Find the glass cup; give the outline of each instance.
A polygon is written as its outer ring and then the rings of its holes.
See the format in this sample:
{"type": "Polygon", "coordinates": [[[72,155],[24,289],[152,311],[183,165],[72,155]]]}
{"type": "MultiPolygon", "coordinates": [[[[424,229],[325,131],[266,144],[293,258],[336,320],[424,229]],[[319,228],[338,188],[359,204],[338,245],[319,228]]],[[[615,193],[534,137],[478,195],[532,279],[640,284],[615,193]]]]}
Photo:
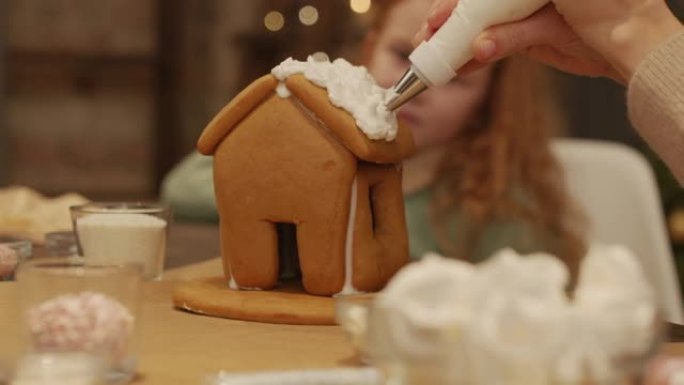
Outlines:
{"type": "Polygon", "coordinates": [[[168,230],[171,217],[169,208],[165,205],[154,203],[126,202],[108,202],[100,203],[96,202],[70,207],[71,215],[79,249],[79,254],[83,256],[86,264],[126,264],[133,263],[142,265],[144,279],[161,279],[165,257],[168,230]]]}
{"type": "Polygon", "coordinates": [[[368,315],[375,296],[374,294],[355,294],[351,295],[337,295],[334,297],[335,301],[335,319],[337,323],[344,330],[351,342],[359,359],[363,363],[369,363],[368,352],[367,335],[368,315]]]}
{"type": "Polygon", "coordinates": [[[106,368],[106,377],[109,382],[124,382],[133,378],[137,365],[137,326],[139,317],[141,269],[139,265],[94,265],[63,258],[34,259],[20,265],[17,271],[19,314],[27,356],[46,354],[79,353],[90,355],[101,360],[106,368]]]}
{"type": "Polygon", "coordinates": [[[12,376],[7,378],[12,380],[7,384],[46,385],[105,385],[107,380],[104,374],[105,367],[102,360],[98,357],[90,354],[77,352],[57,352],[55,353],[34,353],[23,356],[18,362],[12,376]]]}
{"type": "Polygon", "coordinates": [[[0,242],[0,281],[8,281],[13,280],[15,271],[18,265],[29,259],[32,254],[32,245],[30,241],[26,240],[19,240],[21,241],[5,242],[0,242]]]}
{"type": "Polygon", "coordinates": [[[76,236],[73,230],[67,231],[56,231],[45,234],[45,248],[49,256],[56,257],[69,257],[78,255],[78,249],[76,240],[76,236]]]}

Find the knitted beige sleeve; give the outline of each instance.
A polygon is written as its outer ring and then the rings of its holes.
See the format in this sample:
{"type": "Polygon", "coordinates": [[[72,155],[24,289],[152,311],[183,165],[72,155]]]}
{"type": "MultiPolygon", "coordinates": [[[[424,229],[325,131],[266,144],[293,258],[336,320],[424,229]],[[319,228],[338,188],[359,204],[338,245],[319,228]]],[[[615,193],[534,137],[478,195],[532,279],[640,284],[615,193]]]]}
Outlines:
{"type": "Polygon", "coordinates": [[[684,185],[684,31],[674,36],[651,52],[638,67],[630,82],[628,92],[628,107],[630,119],[640,134],[659,155],[665,162],[678,180],[680,184],[684,185]]]}

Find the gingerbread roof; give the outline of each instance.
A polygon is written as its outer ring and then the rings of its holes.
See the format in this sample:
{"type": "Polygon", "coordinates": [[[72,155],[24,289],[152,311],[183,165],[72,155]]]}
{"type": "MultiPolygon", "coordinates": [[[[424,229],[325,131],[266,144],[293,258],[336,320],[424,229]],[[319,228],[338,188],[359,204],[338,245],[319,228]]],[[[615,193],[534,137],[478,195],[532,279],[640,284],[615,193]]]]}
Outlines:
{"type": "MultiPolygon", "coordinates": [[[[292,94],[326,126],[342,144],[358,158],[365,161],[384,164],[397,163],[409,156],[415,151],[413,140],[408,128],[403,125],[399,124],[396,138],[392,141],[378,140],[371,140],[357,127],[354,118],[346,111],[333,105],[329,100],[326,90],[312,83],[302,75],[293,75],[286,79],[285,83],[292,94]]],[[[275,77],[269,74],[258,79],[243,90],[220,111],[202,132],[197,144],[198,151],[206,155],[212,155],[220,143],[240,121],[264,100],[274,92],[279,82],[275,77]]]]}

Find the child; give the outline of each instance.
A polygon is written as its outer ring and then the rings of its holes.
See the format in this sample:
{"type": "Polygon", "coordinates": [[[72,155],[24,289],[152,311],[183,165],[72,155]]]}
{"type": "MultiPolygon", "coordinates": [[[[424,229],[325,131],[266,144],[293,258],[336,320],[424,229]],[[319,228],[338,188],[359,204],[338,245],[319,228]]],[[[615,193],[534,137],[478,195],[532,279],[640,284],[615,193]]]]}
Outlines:
{"type": "MultiPolygon", "coordinates": [[[[547,251],[555,254],[565,261],[573,272],[584,249],[580,231],[581,218],[573,208],[564,188],[562,173],[550,152],[549,141],[552,130],[560,127],[548,94],[542,69],[523,58],[512,58],[495,66],[491,66],[455,79],[447,85],[426,91],[400,109],[399,116],[411,128],[418,150],[416,155],[404,163],[404,193],[412,257],[419,257],[430,250],[472,261],[480,261],[502,247],[512,247],[519,252],[547,251]]],[[[364,52],[368,69],[381,86],[391,87],[409,66],[408,56],[413,48],[411,40],[430,10],[432,0],[397,0],[384,3],[378,18],[379,22],[369,36],[364,52]]]]}
{"type": "MultiPolygon", "coordinates": [[[[417,259],[430,250],[472,261],[480,261],[502,247],[512,247],[519,252],[546,251],[554,253],[564,260],[574,274],[585,247],[577,229],[579,222],[564,191],[562,174],[549,149],[550,129],[558,127],[539,69],[517,57],[458,78],[447,85],[426,91],[400,109],[399,116],[412,131],[418,152],[404,166],[404,190],[411,256],[417,259]]],[[[412,50],[411,40],[431,6],[431,0],[395,0],[382,2],[376,13],[376,22],[365,43],[362,60],[381,86],[390,88],[409,66],[408,56],[412,50]]],[[[192,154],[165,179],[163,197],[172,204],[178,214],[188,217],[216,218],[211,169],[211,159],[192,154]]]]}

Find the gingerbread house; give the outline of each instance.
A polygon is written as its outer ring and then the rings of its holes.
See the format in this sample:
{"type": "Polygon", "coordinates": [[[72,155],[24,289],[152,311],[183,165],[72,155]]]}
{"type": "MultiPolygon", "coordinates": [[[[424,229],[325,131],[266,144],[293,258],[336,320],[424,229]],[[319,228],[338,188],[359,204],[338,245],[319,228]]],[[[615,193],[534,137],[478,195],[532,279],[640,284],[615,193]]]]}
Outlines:
{"type": "Polygon", "coordinates": [[[214,182],[220,220],[221,248],[225,277],[232,288],[269,290],[278,284],[283,257],[278,254],[288,242],[282,237],[292,237],[305,291],[317,295],[378,291],[408,259],[408,244],[401,188],[401,161],[413,153],[414,145],[409,129],[399,125],[395,140],[370,140],[357,126],[353,117],[346,111],[331,104],[326,90],[312,83],[302,75],[291,75],[282,83],[291,94],[287,98],[276,92],[280,82],[271,74],[254,81],[220,111],[204,130],[196,146],[200,152],[214,157],[214,182]],[[288,225],[293,231],[278,231],[288,225]]]}

